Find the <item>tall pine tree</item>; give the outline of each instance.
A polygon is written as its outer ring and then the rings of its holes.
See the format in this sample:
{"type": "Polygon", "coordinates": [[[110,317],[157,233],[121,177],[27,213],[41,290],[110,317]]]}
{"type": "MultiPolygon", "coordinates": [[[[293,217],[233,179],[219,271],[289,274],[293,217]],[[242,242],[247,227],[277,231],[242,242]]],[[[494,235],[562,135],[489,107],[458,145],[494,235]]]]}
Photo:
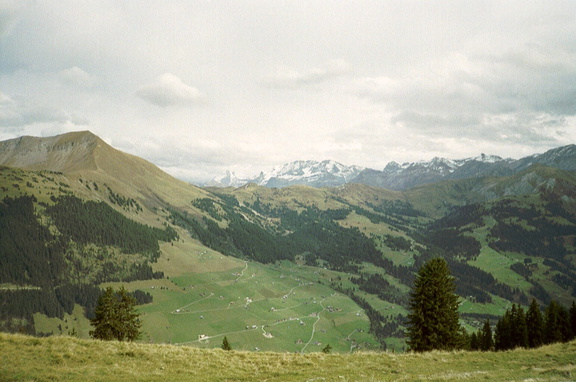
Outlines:
{"type": "Polygon", "coordinates": [[[512,347],[514,348],[519,347],[528,348],[528,335],[525,312],[521,306],[513,304],[512,308],[511,317],[511,333],[512,347]]]}
{"type": "Polygon", "coordinates": [[[419,352],[437,349],[450,350],[458,346],[459,332],[458,297],[454,292],[455,288],[454,280],[450,273],[447,262],[441,258],[434,258],[424,264],[416,276],[412,293],[411,291],[410,312],[408,319],[407,342],[411,350],[419,352]]]}
{"type": "Polygon", "coordinates": [[[537,299],[533,299],[527,312],[526,317],[526,322],[528,334],[528,348],[535,348],[539,347],[544,344],[544,322],[541,310],[536,300],[537,299]]]}
{"type": "Polygon", "coordinates": [[[106,340],[133,341],[139,338],[141,334],[140,330],[141,324],[139,320],[139,315],[135,310],[136,300],[122,286],[117,293],[109,286],[99,298],[95,311],[95,318],[91,320],[91,324],[95,329],[89,332],[90,336],[95,339],[106,340]]]}
{"type": "Polygon", "coordinates": [[[228,351],[232,350],[232,348],[226,336],[224,336],[223,341],[221,347],[223,350],[228,351]]]}
{"type": "Polygon", "coordinates": [[[116,324],[116,317],[115,319],[117,300],[114,291],[110,286],[100,296],[98,299],[97,305],[94,312],[95,317],[91,321],[91,325],[94,326],[94,330],[89,332],[90,336],[95,339],[110,341],[116,338],[115,328],[116,324]]]}
{"type": "Polygon", "coordinates": [[[491,320],[487,319],[484,324],[482,330],[479,335],[479,349],[483,351],[491,351],[494,345],[491,326],[490,321],[491,320]]]}
{"type": "Polygon", "coordinates": [[[118,317],[119,325],[117,335],[117,339],[120,341],[128,340],[129,341],[133,341],[139,338],[141,334],[140,330],[141,324],[139,320],[139,314],[135,311],[136,300],[132,295],[128,293],[123,285],[117,293],[118,303],[118,317]]]}
{"type": "Polygon", "coordinates": [[[571,338],[572,339],[576,338],[576,301],[573,301],[571,307],[569,311],[570,319],[570,324],[572,333],[571,338]]]}
{"type": "Polygon", "coordinates": [[[562,322],[563,316],[562,312],[563,308],[557,301],[552,300],[546,309],[545,314],[545,338],[544,343],[549,344],[558,342],[562,342],[564,339],[563,333],[565,330],[563,329],[564,323],[562,322]]]}
{"type": "Polygon", "coordinates": [[[513,348],[512,344],[511,327],[511,312],[507,309],[503,317],[498,320],[496,325],[495,332],[495,350],[507,350],[513,348]]]}
{"type": "Polygon", "coordinates": [[[479,339],[479,335],[480,337],[481,333],[480,331],[478,334],[475,332],[473,332],[470,337],[470,350],[475,351],[476,351],[481,349],[479,339]]]}

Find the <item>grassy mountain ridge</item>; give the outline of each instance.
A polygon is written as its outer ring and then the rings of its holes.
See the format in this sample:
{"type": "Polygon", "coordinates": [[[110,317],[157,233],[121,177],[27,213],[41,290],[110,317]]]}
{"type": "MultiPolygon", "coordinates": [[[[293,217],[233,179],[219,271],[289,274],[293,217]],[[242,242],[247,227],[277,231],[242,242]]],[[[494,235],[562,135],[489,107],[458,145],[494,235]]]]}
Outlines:
{"type": "MultiPolygon", "coordinates": [[[[232,344],[268,350],[319,351],[319,343],[330,343],[337,352],[355,349],[404,348],[403,329],[408,293],[416,270],[428,257],[445,256],[458,282],[458,293],[462,296],[461,311],[468,329],[476,328],[483,317],[502,315],[510,302],[525,304],[533,296],[543,303],[555,298],[568,305],[574,296],[576,255],[574,226],[576,177],[574,173],[535,165],[516,175],[441,182],[399,192],[355,184],[321,189],[299,186],[276,189],[248,185],[235,189],[202,189],[174,179],[146,161],[115,150],[90,133],[84,132],[52,138],[9,141],[10,155],[0,151],[0,163],[12,165],[12,158],[26,157],[19,167],[0,167],[0,198],[21,201],[31,196],[29,220],[51,235],[44,243],[61,243],[62,267],[55,275],[75,275],[65,281],[80,284],[118,285],[123,282],[130,290],[143,289],[153,295],[154,303],[141,307],[147,341],[185,343],[200,347],[217,347],[225,332],[232,344]],[[120,242],[104,232],[92,235],[107,224],[93,225],[95,220],[130,228],[120,242]],[[156,243],[153,256],[133,244],[144,231],[156,243]],[[65,210],[73,205],[76,211],[97,211],[101,214],[73,212],[78,221],[54,214],[55,209],[65,210]],[[154,232],[174,232],[166,236],[156,236],[154,232]],[[65,223],[84,230],[69,230],[65,223]],[[110,241],[99,241],[102,236],[110,236],[110,241]],[[201,334],[210,340],[198,341],[201,334]],[[44,149],[41,154],[25,154],[44,149]]],[[[4,279],[12,287],[25,288],[36,284],[4,279]]],[[[36,330],[58,333],[53,323],[36,330]]],[[[68,301],[67,315],[73,311],[68,301]]]]}

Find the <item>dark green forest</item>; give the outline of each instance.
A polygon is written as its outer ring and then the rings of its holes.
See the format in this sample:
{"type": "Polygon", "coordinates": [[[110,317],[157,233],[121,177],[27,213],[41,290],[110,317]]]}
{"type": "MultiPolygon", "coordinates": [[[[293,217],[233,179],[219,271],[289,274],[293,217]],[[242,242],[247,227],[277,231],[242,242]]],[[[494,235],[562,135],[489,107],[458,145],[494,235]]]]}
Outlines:
{"type": "Polygon", "coordinates": [[[152,262],[158,259],[159,253],[159,240],[168,242],[176,238],[176,233],[173,228],[167,226],[164,230],[141,224],[127,218],[103,202],[83,201],[73,196],[62,196],[53,199],[54,205],[46,206],[46,214],[52,218],[54,223],[62,235],[80,244],[86,244],[91,243],[100,246],[115,246],[119,248],[125,253],[141,253],[147,255],[152,262]]]}
{"type": "MultiPolygon", "coordinates": [[[[83,201],[70,195],[52,199],[54,205],[38,204],[35,196],[22,196],[17,198],[4,198],[0,203],[0,283],[19,287],[0,290],[0,319],[3,330],[10,331],[23,330],[27,332],[33,332],[32,313],[39,312],[51,317],[62,318],[64,313],[71,313],[75,303],[84,306],[87,318],[91,316],[100,291],[98,284],[109,281],[131,281],[141,279],[163,278],[162,272],[153,272],[149,264],[159,257],[158,240],[170,241],[178,237],[172,228],[159,229],[146,226],[128,219],[103,202],[83,201]],[[101,268],[95,271],[90,283],[73,282],[83,257],[93,255],[102,257],[101,268]],[[140,253],[143,257],[140,263],[129,263],[113,257],[115,247],[122,253],[140,253]],[[49,225],[42,224],[37,208],[42,208],[57,231],[51,230],[49,225]],[[95,254],[90,245],[102,247],[95,254]]],[[[151,296],[139,291],[134,297],[141,303],[150,302],[151,296]]]]}

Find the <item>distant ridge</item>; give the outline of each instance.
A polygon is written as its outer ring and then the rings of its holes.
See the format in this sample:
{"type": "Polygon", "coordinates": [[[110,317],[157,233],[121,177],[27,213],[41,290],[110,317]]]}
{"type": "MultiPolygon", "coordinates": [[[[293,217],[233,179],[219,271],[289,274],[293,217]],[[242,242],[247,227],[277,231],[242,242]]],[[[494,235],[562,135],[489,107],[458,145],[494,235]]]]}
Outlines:
{"type": "Polygon", "coordinates": [[[297,161],[285,164],[276,168],[269,172],[261,172],[259,176],[251,178],[243,179],[236,177],[234,173],[227,171],[226,175],[214,178],[203,186],[222,187],[239,187],[249,183],[253,183],[271,188],[280,188],[295,185],[305,185],[313,187],[331,187],[351,183],[363,184],[375,187],[399,191],[407,190],[417,186],[439,182],[445,180],[455,180],[479,177],[494,176],[498,177],[515,175],[535,164],[539,164],[567,171],[576,171],[576,145],[572,144],[549,150],[542,154],[536,154],[519,159],[503,158],[493,155],[482,154],[476,157],[461,159],[452,159],[436,157],[429,161],[408,162],[401,164],[393,161],[388,163],[383,170],[350,166],[328,160],[320,162],[312,161],[297,161]]]}

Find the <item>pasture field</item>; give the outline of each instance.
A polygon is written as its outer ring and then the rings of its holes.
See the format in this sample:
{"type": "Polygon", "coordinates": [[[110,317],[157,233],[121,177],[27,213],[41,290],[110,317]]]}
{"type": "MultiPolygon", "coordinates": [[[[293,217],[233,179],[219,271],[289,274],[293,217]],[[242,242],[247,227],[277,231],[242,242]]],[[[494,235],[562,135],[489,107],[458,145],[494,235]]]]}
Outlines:
{"type": "MultiPolygon", "coordinates": [[[[232,259],[223,262],[237,266],[216,272],[209,262],[219,263],[223,261],[220,254],[211,254],[201,251],[191,256],[203,262],[201,269],[207,271],[182,273],[167,280],[150,280],[124,284],[128,290],[141,289],[151,294],[155,303],[138,307],[142,322],[143,342],[172,344],[202,348],[220,348],[225,335],[233,349],[256,351],[320,352],[328,343],[334,352],[347,352],[378,349],[380,345],[372,335],[368,333],[370,326],[369,320],[363,310],[348,297],[331,289],[322,283],[335,276],[335,272],[284,262],[272,266],[232,259]]],[[[107,285],[120,286],[112,283],[107,285]]]]}

